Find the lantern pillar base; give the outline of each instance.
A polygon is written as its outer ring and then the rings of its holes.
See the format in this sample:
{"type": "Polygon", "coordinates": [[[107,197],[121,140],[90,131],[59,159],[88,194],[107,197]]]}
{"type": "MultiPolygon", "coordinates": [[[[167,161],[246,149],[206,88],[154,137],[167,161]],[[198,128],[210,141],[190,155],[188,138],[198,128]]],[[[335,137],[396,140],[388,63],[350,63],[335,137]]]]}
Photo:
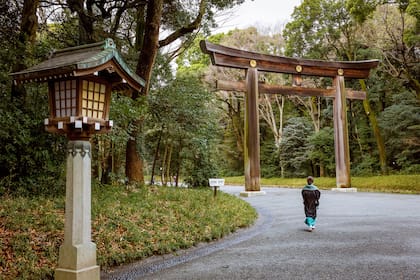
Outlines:
{"type": "Polygon", "coordinates": [[[55,272],[55,280],[100,280],[100,269],[96,262],[96,245],[91,240],[91,146],[90,141],[78,140],[76,141],[69,141],[67,149],[66,199],[65,210],[64,241],[60,248],[59,255],[58,266],[55,272]]]}
{"type": "Polygon", "coordinates": [[[77,270],[62,269],[60,268],[55,270],[55,279],[64,280],[85,280],[100,279],[100,270],[99,266],[94,266],[90,267],[77,270]]]}
{"type": "Polygon", "coordinates": [[[333,188],[331,189],[332,191],[341,192],[357,192],[357,188],[349,187],[351,188],[338,187],[337,188],[333,188]]]}

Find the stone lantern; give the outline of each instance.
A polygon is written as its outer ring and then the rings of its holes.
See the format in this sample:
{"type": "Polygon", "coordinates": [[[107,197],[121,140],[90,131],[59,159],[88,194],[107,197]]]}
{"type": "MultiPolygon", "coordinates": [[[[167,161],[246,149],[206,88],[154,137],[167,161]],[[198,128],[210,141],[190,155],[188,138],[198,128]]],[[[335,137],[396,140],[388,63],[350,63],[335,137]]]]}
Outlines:
{"type": "Polygon", "coordinates": [[[11,74],[15,83],[48,82],[49,106],[49,118],[46,118],[44,124],[47,131],[66,135],[69,139],[67,150],[66,194],[65,215],[64,242],[60,248],[58,266],[55,271],[55,279],[72,279],[85,280],[100,279],[100,269],[96,262],[96,245],[91,240],[91,150],[90,137],[94,134],[108,132],[114,124],[109,118],[109,111],[111,99],[111,92],[121,92],[127,94],[140,90],[144,85],[144,80],[129,69],[123,60],[114,43],[110,38],[102,42],[68,48],[53,52],[47,60],[23,71],[11,74]]]}

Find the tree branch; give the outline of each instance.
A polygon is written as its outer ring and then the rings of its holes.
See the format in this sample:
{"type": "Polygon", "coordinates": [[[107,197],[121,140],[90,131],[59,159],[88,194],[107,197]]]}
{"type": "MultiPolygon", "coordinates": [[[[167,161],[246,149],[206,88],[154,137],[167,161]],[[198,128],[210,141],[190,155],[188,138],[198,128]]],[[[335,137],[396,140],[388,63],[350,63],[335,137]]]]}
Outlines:
{"type": "Polygon", "coordinates": [[[206,9],[207,0],[201,0],[198,14],[194,21],[193,21],[187,25],[182,27],[166,37],[165,39],[159,41],[159,47],[167,46],[179,38],[189,33],[190,33],[199,28],[200,25],[203,17],[205,13],[206,9]]]}

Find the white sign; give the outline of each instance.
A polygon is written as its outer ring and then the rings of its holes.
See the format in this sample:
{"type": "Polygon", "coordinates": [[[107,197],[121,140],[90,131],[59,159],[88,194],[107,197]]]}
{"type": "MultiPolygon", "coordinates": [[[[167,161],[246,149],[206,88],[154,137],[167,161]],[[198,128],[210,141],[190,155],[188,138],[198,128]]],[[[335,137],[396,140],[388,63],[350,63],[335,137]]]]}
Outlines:
{"type": "Polygon", "coordinates": [[[225,180],[223,179],[214,178],[210,178],[209,181],[210,188],[211,187],[220,187],[224,186],[224,184],[225,180]]]}

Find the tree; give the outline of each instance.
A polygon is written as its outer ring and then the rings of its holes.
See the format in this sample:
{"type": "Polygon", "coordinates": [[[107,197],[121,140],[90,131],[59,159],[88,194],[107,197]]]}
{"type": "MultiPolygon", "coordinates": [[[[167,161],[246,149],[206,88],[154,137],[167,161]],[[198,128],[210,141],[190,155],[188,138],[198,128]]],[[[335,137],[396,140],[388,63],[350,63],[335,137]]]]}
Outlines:
{"type": "Polygon", "coordinates": [[[373,10],[370,17],[363,21],[364,26],[362,34],[364,44],[380,53],[382,57],[382,70],[390,76],[404,81],[404,86],[415,91],[420,101],[420,68],[419,66],[420,54],[419,50],[420,46],[420,5],[414,1],[393,1],[397,3],[379,5],[376,10],[373,10]]]}
{"type": "MultiPolygon", "coordinates": [[[[216,170],[214,160],[211,151],[215,149],[215,139],[218,134],[216,128],[216,120],[212,94],[202,86],[198,75],[186,72],[178,73],[176,78],[165,87],[161,88],[149,96],[150,107],[150,111],[154,126],[150,130],[149,139],[155,143],[155,148],[152,154],[153,162],[158,162],[161,169],[162,183],[165,184],[174,176],[178,179],[182,175],[181,172],[184,171],[184,177],[188,177],[188,181],[192,186],[207,185],[207,179],[215,174],[216,170]]],[[[152,175],[157,164],[153,164],[152,175]]]]}
{"type": "MultiPolygon", "coordinates": [[[[17,72],[22,70],[26,68],[26,62],[31,53],[35,43],[36,34],[38,26],[38,22],[36,14],[39,3],[39,0],[32,1],[30,0],[24,0],[21,8],[20,23],[18,37],[16,41],[14,41],[15,45],[14,46],[17,51],[16,54],[16,59],[12,67],[13,72],[17,72]]],[[[26,91],[22,85],[18,85],[12,84],[12,97],[25,98],[26,91]]]]}
{"type": "Polygon", "coordinates": [[[313,173],[312,170],[311,161],[308,155],[307,146],[308,148],[308,137],[312,134],[312,130],[308,121],[304,118],[300,117],[301,118],[290,118],[283,132],[283,138],[280,144],[280,165],[282,172],[282,176],[288,177],[295,176],[302,177],[313,173]]]}
{"type": "Polygon", "coordinates": [[[393,104],[385,109],[380,116],[380,124],[385,136],[388,155],[390,161],[390,165],[395,169],[401,169],[406,172],[417,173],[420,171],[420,110],[415,95],[411,92],[405,91],[401,93],[393,95],[393,104]]]}
{"type": "MultiPolygon", "coordinates": [[[[334,133],[333,128],[329,127],[324,127],[319,131],[309,136],[307,144],[307,154],[313,165],[319,167],[320,172],[319,176],[324,177],[322,176],[329,175],[333,175],[335,171],[335,161],[332,155],[335,153],[334,148],[334,133]]],[[[317,175],[315,171],[311,174],[317,175]]]]}

